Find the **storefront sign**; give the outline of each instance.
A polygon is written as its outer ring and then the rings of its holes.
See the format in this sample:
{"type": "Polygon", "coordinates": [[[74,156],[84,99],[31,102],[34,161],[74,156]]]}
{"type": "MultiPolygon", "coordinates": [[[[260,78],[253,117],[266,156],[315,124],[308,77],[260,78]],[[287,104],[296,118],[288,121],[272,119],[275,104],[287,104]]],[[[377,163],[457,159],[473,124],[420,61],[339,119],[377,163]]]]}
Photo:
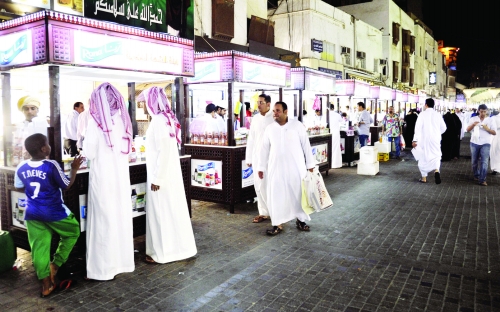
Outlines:
{"type": "Polygon", "coordinates": [[[334,91],[334,88],[335,82],[333,78],[325,77],[306,72],[306,90],[308,90],[320,92],[327,92],[329,93],[334,91]]]}
{"type": "Polygon", "coordinates": [[[355,81],[353,80],[337,80],[336,83],[335,87],[336,95],[339,96],[352,96],[354,93],[354,85],[355,81]]]}
{"type": "Polygon", "coordinates": [[[31,30],[27,30],[19,32],[2,36],[2,40],[0,46],[0,66],[9,66],[21,64],[28,64],[33,62],[32,39],[31,30]]]}
{"type": "Polygon", "coordinates": [[[74,31],[74,63],[81,65],[87,65],[105,68],[113,68],[154,72],[177,74],[181,74],[183,67],[183,49],[179,47],[166,46],[150,42],[139,41],[134,39],[117,37],[81,31],[74,31]]]}
{"type": "Polygon", "coordinates": [[[336,79],[341,79],[343,78],[343,74],[342,71],[334,70],[326,68],[320,67],[318,67],[318,69],[319,71],[327,73],[335,76],[336,79]]]}
{"type": "Polygon", "coordinates": [[[125,25],[133,26],[156,32],[170,33],[188,39],[194,39],[193,0],[169,1],[135,0],[84,0],[84,16],[92,19],[103,20],[125,25]]]}
{"type": "Polygon", "coordinates": [[[435,72],[430,72],[429,75],[429,85],[436,85],[437,81],[437,73],[435,72]]]}
{"type": "Polygon", "coordinates": [[[325,163],[327,163],[329,155],[328,154],[328,144],[321,144],[317,145],[311,146],[312,150],[313,158],[314,156],[317,165],[325,163]]]}
{"type": "Polygon", "coordinates": [[[253,167],[248,167],[246,163],[246,160],[243,160],[242,163],[242,188],[254,185],[254,176],[253,167]]]}
{"type": "Polygon", "coordinates": [[[276,67],[271,65],[267,66],[258,63],[247,61],[241,61],[240,65],[242,66],[242,81],[245,82],[267,84],[269,85],[286,86],[286,79],[287,73],[285,68],[276,67]]]}
{"type": "Polygon", "coordinates": [[[323,52],[323,41],[314,39],[311,39],[311,51],[318,52],[323,52]]]}
{"type": "Polygon", "coordinates": [[[380,89],[379,98],[381,100],[392,100],[392,89],[386,87],[382,87],[381,85],[380,89]]]}
{"type": "Polygon", "coordinates": [[[191,185],[196,186],[209,188],[216,189],[222,189],[222,161],[205,160],[197,159],[191,159],[191,185]]]}
{"type": "Polygon", "coordinates": [[[221,76],[221,61],[208,61],[204,62],[196,62],[195,71],[195,77],[187,79],[188,83],[212,82],[217,82],[222,81],[221,76]]]}
{"type": "Polygon", "coordinates": [[[368,83],[360,81],[355,80],[354,92],[354,96],[364,98],[369,98],[370,96],[370,86],[368,83]]]}
{"type": "Polygon", "coordinates": [[[50,9],[50,1],[46,0],[11,0],[13,1],[11,2],[18,3],[35,7],[47,9],[50,9]]]}

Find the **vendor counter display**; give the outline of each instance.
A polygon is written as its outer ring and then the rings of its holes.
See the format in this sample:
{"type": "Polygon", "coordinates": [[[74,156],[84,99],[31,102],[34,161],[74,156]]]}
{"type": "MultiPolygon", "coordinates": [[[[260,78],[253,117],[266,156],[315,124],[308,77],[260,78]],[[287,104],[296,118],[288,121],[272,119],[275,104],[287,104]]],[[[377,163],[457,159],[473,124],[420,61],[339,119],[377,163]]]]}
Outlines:
{"type": "MultiPolygon", "coordinates": [[[[30,251],[24,219],[24,214],[26,207],[26,198],[24,193],[16,191],[14,187],[14,181],[15,167],[0,167],[0,189],[1,229],[10,232],[14,240],[15,246],[30,251]]],[[[129,208],[133,210],[133,229],[134,237],[144,235],[146,230],[145,203],[145,199],[147,175],[145,162],[138,161],[130,164],[129,170],[131,185],[131,204],[129,208]]],[[[82,169],[78,171],[76,180],[73,186],[68,190],[63,192],[63,196],[64,202],[80,223],[81,232],[85,232],[85,226],[87,210],[87,197],[89,178],[89,169],[82,169]]],[[[188,208],[191,215],[191,198],[190,194],[191,166],[191,157],[187,155],[180,157],[184,188],[188,204],[188,208]]],[[[82,234],[74,249],[77,254],[85,254],[85,235],[82,234]]],[[[53,247],[57,247],[57,242],[54,238],[53,243],[53,247]]]]}
{"type": "MultiPolygon", "coordinates": [[[[246,145],[228,146],[219,146],[195,144],[185,144],[186,154],[191,155],[191,198],[193,199],[224,204],[229,206],[230,213],[234,213],[234,206],[239,203],[254,199],[256,195],[253,184],[255,173],[252,167],[248,167],[245,160],[246,145]]],[[[320,172],[326,171],[327,175],[331,165],[331,133],[309,136],[310,143],[320,172]]]]}
{"type": "Polygon", "coordinates": [[[359,154],[360,150],[360,144],[358,132],[353,130],[348,130],[342,131],[341,129],[340,133],[341,137],[340,142],[341,140],[342,162],[346,163],[350,166],[354,165],[354,162],[359,160],[360,158],[359,154]]]}

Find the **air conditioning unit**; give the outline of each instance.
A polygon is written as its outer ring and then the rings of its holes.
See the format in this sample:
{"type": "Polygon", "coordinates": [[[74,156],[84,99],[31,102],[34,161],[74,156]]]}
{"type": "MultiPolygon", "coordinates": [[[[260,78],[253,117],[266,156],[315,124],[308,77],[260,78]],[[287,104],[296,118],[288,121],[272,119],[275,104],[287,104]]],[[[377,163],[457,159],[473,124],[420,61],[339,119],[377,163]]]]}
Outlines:
{"type": "Polygon", "coordinates": [[[385,59],[380,59],[379,62],[380,60],[380,65],[387,65],[387,60],[385,59]]]}
{"type": "Polygon", "coordinates": [[[367,53],[363,52],[358,51],[357,54],[357,58],[361,59],[365,59],[366,58],[366,54],[367,53]]]}
{"type": "Polygon", "coordinates": [[[350,54],[350,48],[346,47],[341,47],[341,54],[350,54]]]}

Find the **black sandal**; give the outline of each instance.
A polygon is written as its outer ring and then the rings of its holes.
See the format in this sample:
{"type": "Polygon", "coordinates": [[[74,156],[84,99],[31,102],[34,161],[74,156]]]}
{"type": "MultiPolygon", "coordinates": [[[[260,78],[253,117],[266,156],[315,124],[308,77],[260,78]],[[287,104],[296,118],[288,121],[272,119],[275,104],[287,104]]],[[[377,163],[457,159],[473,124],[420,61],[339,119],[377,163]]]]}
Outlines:
{"type": "Polygon", "coordinates": [[[277,226],[273,226],[273,228],[266,231],[266,234],[269,235],[273,236],[277,235],[283,231],[283,229],[277,226]]]}
{"type": "Polygon", "coordinates": [[[297,229],[301,230],[302,231],[310,231],[310,227],[304,222],[302,222],[297,219],[296,221],[296,225],[297,229]]]}

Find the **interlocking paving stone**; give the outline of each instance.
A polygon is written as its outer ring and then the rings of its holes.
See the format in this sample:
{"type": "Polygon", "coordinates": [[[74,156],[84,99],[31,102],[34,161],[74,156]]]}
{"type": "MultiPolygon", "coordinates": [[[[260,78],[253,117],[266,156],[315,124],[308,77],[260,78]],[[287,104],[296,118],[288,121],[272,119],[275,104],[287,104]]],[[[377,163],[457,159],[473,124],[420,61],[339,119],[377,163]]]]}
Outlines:
{"type": "MultiPolygon", "coordinates": [[[[56,311],[345,311],[500,311],[500,236],[498,211],[500,176],[487,176],[489,187],[481,187],[472,181],[470,160],[463,158],[443,163],[441,168],[443,183],[435,186],[434,177],[430,175],[428,184],[418,183],[419,170],[407,149],[400,161],[392,160],[381,164],[378,176],[358,176],[355,167],[332,170],[324,179],[334,203],[332,208],[311,215],[311,232],[297,232],[293,221],[285,225],[284,232],[276,237],[265,236],[265,230],[270,227],[270,222],[255,224],[250,222],[257,211],[255,204],[237,204],[235,214],[228,214],[228,208],[218,204],[193,201],[193,225],[198,251],[197,257],[163,265],[144,264],[145,237],[135,239],[136,270],[132,273],[118,275],[112,282],[88,282],[78,276],[78,285],[44,299],[38,298],[39,288],[28,251],[18,250],[18,257],[24,261],[22,270],[5,272],[0,277],[0,311],[42,310],[56,311]]],[[[470,155],[466,138],[462,143],[462,155],[470,155]]]]}

